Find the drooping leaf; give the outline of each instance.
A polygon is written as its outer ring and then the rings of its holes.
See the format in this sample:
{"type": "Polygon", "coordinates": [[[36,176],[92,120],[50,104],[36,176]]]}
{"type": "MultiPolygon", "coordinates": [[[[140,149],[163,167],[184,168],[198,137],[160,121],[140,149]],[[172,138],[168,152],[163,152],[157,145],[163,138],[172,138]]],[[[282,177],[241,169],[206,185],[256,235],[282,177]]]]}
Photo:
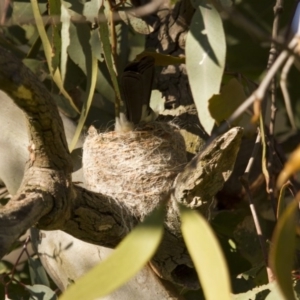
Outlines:
{"type": "Polygon", "coordinates": [[[209,110],[211,115],[215,120],[218,125],[222,122],[228,119],[237,108],[243,103],[246,98],[243,87],[234,77],[226,85],[222,87],[220,94],[214,95],[212,97],[209,101],[209,110]]]}
{"type": "Polygon", "coordinates": [[[283,213],[286,207],[285,196],[285,191],[289,184],[285,184],[281,187],[279,197],[278,196],[277,212],[277,218],[278,220],[283,213]]]}
{"type": "Polygon", "coordinates": [[[33,285],[39,284],[44,285],[50,287],[50,284],[45,270],[41,263],[40,259],[36,257],[35,258],[29,257],[28,259],[29,265],[29,269],[32,286],[33,285]]]}
{"type": "Polygon", "coordinates": [[[57,296],[55,292],[48,287],[44,285],[40,285],[38,284],[33,286],[27,285],[25,286],[26,290],[28,290],[31,296],[30,299],[37,300],[56,300],[57,298],[57,296]]]}
{"type": "Polygon", "coordinates": [[[109,258],[98,265],[72,285],[66,291],[60,298],[60,300],[90,300],[102,297],[110,293],[125,283],[135,275],[151,258],[154,254],[159,244],[163,234],[164,209],[161,207],[154,211],[123,240],[109,258]]]}
{"type": "Polygon", "coordinates": [[[298,201],[294,201],[288,205],[285,211],[284,211],[279,219],[274,232],[272,240],[272,246],[270,250],[270,255],[269,260],[274,273],[281,292],[283,296],[283,299],[287,299],[291,300],[296,299],[294,294],[293,285],[291,274],[294,262],[294,258],[296,246],[296,216],[298,205],[298,201]]]}
{"type": "MultiPolygon", "coordinates": [[[[102,1],[95,0],[91,0],[84,3],[84,7],[83,14],[86,18],[87,20],[93,24],[95,23],[95,20],[99,19],[98,18],[98,14],[101,4],[102,6],[102,1]]],[[[95,29],[91,30],[91,34],[90,43],[92,51],[94,56],[101,62],[104,60],[102,48],[101,50],[101,43],[99,31],[96,27],[95,29]]]]}
{"type": "Polygon", "coordinates": [[[215,94],[219,93],[223,73],[225,64],[225,57],[226,49],[225,36],[221,18],[219,14],[209,1],[200,1],[201,4],[197,7],[193,17],[187,37],[186,46],[186,62],[187,72],[194,100],[197,108],[200,121],[207,132],[210,134],[215,122],[211,116],[208,107],[208,100],[215,94]]]}
{"type": "Polygon", "coordinates": [[[206,298],[208,300],[222,299],[223,300],[232,299],[229,273],[226,264],[224,256],[217,240],[211,228],[205,219],[197,212],[182,206],[180,208],[180,214],[182,222],[182,226],[181,227],[184,239],[198,274],[199,279],[206,298]]]}
{"type": "Polygon", "coordinates": [[[90,39],[90,29],[88,24],[80,24],[82,23],[76,24],[70,23],[69,31],[70,33],[70,44],[67,51],[71,59],[78,65],[85,75],[87,75],[87,68],[90,64],[92,59],[92,54],[91,47],[89,43],[90,39]]]}
{"type": "Polygon", "coordinates": [[[287,181],[289,177],[300,169],[300,146],[295,150],[294,150],[292,154],[290,156],[283,169],[280,173],[277,180],[277,187],[279,188],[287,181]]]}
{"type": "Polygon", "coordinates": [[[101,62],[102,62],[104,61],[104,57],[102,55],[101,42],[99,32],[96,28],[95,30],[92,30],[91,33],[90,43],[92,51],[96,58],[101,62]]]}
{"type": "Polygon", "coordinates": [[[58,68],[60,63],[61,45],[62,41],[61,34],[61,28],[62,26],[60,22],[58,22],[58,17],[61,16],[61,1],[59,0],[49,0],[48,3],[48,10],[49,14],[51,17],[51,41],[50,39],[52,50],[53,55],[52,59],[52,63],[53,71],[54,71],[58,68]]]}
{"type": "Polygon", "coordinates": [[[87,74],[88,81],[86,94],[86,98],[83,104],[81,111],[80,117],[72,141],[69,147],[70,151],[71,152],[72,152],[76,145],[80,136],[82,130],[85,122],[92,103],[93,95],[94,95],[97,77],[97,72],[98,68],[97,59],[98,58],[94,57],[91,63],[91,67],[88,67],[89,73],[90,74],[87,74]]]}
{"type": "MultiPolygon", "coordinates": [[[[115,93],[116,99],[116,101],[120,102],[121,100],[121,95],[118,81],[116,72],[117,70],[115,66],[114,67],[114,62],[112,56],[112,50],[110,42],[108,23],[104,22],[100,24],[99,29],[101,41],[105,58],[105,62],[110,75],[110,76],[115,93]]],[[[99,13],[99,14],[103,16],[103,19],[105,16],[104,11],[104,7],[101,7],[99,13]]]]}
{"type": "Polygon", "coordinates": [[[72,99],[69,95],[64,88],[62,80],[61,74],[58,68],[54,71],[53,69],[52,62],[52,49],[46,32],[44,27],[43,20],[40,13],[38,5],[37,0],[31,0],[32,8],[37,28],[42,41],[43,46],[45,55],[50,73],[53,79],[60,91],[66,99],[68,99],[69,103],[70,103],[72,108],[78,113],[79,113],[79,111],[75,104],[74,104],[72,99]]]}

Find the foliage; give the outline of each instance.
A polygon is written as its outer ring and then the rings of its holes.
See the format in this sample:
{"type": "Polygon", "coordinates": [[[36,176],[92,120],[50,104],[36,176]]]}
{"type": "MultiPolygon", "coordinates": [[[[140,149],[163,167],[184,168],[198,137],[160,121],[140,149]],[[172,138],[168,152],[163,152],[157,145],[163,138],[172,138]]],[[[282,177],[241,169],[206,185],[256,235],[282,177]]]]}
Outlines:
{"type": "MultiPolygon", "coordinates": [[[[145,35],[151,31],[143,19],[124,12],[121,5],[113,9],[109,1],[104,1],[103,7],[99,1],[39,1],[14,1],[7,17],[12,25],[1,27],[0,43],[22,58],[25,64],[34,71],[49,89],[61,110],[70,117],[78,121],[78,129],[70,147],[74,149],[82,129],[96,120],[98,128],[107,128],[123,109],[119,75],[130,60],[152,54],[158,66],[185,62],[183,58],[161,55],[144,48],[145,35]],[[111,12],[119,8],[121,20],[114,23],[111,12]]],[[[216,295],[222,295],[223,299],[279,299],[283,294],[287,299],[300,298],[297,288],[297,276],[291,277],[291,271],[294,267],[294,253],[299,250],[294,217],[297,204],[282,205],[291,195],[286,194],[279,202],[279,221],[274,215],[266,195],[253,201],[261,213],[259,217],[261,229],[266,240],[271,239],[270,262],[278,283],[268,283],[268,275],[264,264],[266,260],[264,251],[268,252],[269,244],[260,249],[258,238],[249,209],[245,203],[233,210],[226,210],[216,213],[210,221],[210,226],[198,213],[181,208],[182,232],[203,286],[203,291],[182,291],[186,299],[199,299],[205,295],[205,299],[215,299],[216,295]]],[[[234,27],[231,22],[222,20],[218,5],[213,6],[210,1],[191,1],[195,9],[186,42],[186,66],[190,85],[200,121],[208,134],[216,132],[254,91],[261,79],[265,77],[270,45],[269,41],[264,40],[259,44],[251,29],[256,26],[263,35],[270,36],[272,31],[273,7],[275,3],[260,1],[236,1],[236,7],[244,17],[255,19],[248,27],[251,36],[239,27],[234,27]]],[[[120,245],[109,259],[98,266],[74,285],[63,295],[61,299],[90,298],[107,294],[131,278],[151,258],[158,246],[162,233],[162,219],[154,214],[136,228],[120,245]],[[117,274],[108,271],[118,265],[117,274]],[[128,264],[136,265],[135,269],[129,270],[128,264]],[[137,258],[139,263],[132,263],[137,258]]],[[[288,138],[298,141],[300,136],[291,131],[281,93],[276,91],[277,112],[274,135],[280,139],[281,145],[287,154],[295,148],[288,138]]],[[[29,258],[31,279],[36,277],[31,286],[25,279],[20,280],[34,299],[56,299],[56,295],[50,287],[40,265],[29,258]]],[[[293,67],[288,78],[290,98],[296,125],[300,124],[297,80],[299,75],[293,67]]],[[[244,110],[232,124],[244,127],[248,136],[255,136],[256,124],[251,123],[251,118],[257,109],[249,105],[250,109],[244,110]]],[[[281,173],[279,187],[299,168],[299,152],[295,152],[288,164],[288,175],[281,173]]],[[[285,10],[280,22],[287,28],[292,8],[290,3],[285,3],[285,10]]],[[[1,265],[1,275],[12,272],[13,266],[3,261],[1,265]]],[[[270,125],[269,107],[265,123],[270,125]]],[[[8,290],[8,295],[13,298],[16,291],[8,290]]],[[[230,1],[211,1],[220,5],[230,1]]],[[[156,101],[157,93],[153,93],[152,102],[156,101]]],[[[125,2],[126,7],[132,7],[129,2],[125,2]]],[[[269,197],[277,197],[274,191],[269,197]]],[[[263,108],[258,107],[258,115],[263,108]]]]}

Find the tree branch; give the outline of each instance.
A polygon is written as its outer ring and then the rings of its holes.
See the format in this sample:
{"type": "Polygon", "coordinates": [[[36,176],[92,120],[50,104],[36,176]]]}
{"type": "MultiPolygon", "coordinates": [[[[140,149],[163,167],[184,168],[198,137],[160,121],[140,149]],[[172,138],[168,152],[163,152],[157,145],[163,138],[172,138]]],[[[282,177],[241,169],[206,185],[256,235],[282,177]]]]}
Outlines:
{"type": "Polygon", "coordinates": [[[72,163],[67,144],[64,132],[63,125],[56,106],[50,94],[46,88],[28,68],[18,59],[5,49],[0,46],[0,88],[8,94],[12,98],[16,105],[22,109],[26,115],[29,128],[31,144],[30,143],[31,159],[31,166],[49,168],[71,172],[72,168],[72,163]]]}

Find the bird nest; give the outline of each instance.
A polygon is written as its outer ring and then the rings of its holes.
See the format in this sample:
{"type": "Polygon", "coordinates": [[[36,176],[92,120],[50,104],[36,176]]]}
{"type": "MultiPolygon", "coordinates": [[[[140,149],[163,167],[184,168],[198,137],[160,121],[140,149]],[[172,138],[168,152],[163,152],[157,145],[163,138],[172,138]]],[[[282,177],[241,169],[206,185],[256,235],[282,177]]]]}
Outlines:
{"type": "Polygon", "coordinates": [[[179,131],[179,128],[172,124],[158,122],[154,122],[145,125],[136,127],[135,130],[128,132],[110,132],[98,133],[94,127],[90,128],[83,147],[83,170],[87,188],[95,192],[99,192],[110,196],[118,201],[123,203],[137,218],[142,219],[162,201],[172,186],[174,179],[187,163],[185,145],[184,141],[179,131]]]}

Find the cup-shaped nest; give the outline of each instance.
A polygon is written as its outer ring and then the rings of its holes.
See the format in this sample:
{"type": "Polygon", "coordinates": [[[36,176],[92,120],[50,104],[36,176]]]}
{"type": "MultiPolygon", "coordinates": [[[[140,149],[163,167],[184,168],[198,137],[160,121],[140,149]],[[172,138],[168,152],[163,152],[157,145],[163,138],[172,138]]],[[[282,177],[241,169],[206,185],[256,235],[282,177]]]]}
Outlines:
{"type": "Polygon", "coordinates": [[[106,132],[98,134],[95,128],[90,128],[83,147],[83,170],[87,188],[95,192],[99,192],[110,196],[125,205],[131,212],[135,216],[139,219],[143,219],[145,215],[149,214],[165,197],[172,186],[174,179],[187,163],[185,143],[179,131],[179,128],[172,124],[157,122],[153,122],[143,126],[139,126],[133,131],[124,133],[116,132],[106,132]]]}

